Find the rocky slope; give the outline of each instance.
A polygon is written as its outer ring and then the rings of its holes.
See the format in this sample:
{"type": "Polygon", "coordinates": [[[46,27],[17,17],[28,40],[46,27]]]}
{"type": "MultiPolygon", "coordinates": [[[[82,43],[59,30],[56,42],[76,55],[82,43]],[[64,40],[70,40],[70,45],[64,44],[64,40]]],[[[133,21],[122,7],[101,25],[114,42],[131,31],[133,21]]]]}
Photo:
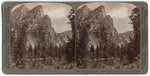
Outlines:
{"type": "Polygon", "coordinates": [[[130,43],[132,41],[129,39],[133,39],[134,37],[134,32],[132,31],[126,31],[128,32],[120,33],[119,34],[120,40],[120,44],[124,46],[126,44],[130,43]]]}
{"type": "MultiPolygon", "coordinates": [[[[112,46],[120,46],[126,43],[127,42],[129,42],[129,38],[125,38],[124,36],[126,36],[126,37],[130,35],[130,33],[124,34],[119,34],[114,26],[113,20],[111,16],[110,15],[106,15],[105,11],[105,7],[103,5],[98,7],[93,10],[90,10],[85,4],[84,6],[80,8],[76,11],[77,25],[77,30],[84,29],[84,25],[85,26],[87,25],[84,23],[88,23],[90,25],[89,36],[89,48],[90,46],[90,45],[94,45],[95,48],[98,45],[100,45],[100,43],[106,45],[109,49],[112,46]]],[[[82,33],[81,31],[80,33],[82,33]]]]}
{"type": "Polygon", "coordinates": [[[76,14],[76,21],[77,25],[76,23],[78,29],[78,26],[81,26],[79,27],[84,26],[80,23],[85,19],[83,18],[87,18],[92,11],[93,10],[91,10],[85,5],[79,9],[75,12],[76,14]]]}
{"type": "Polygon", "coordinates": [[[64,35],[64,38],[59,38],[59,36],[62,37],[59,33],[57,38],[57,34],[56,32],[52,26],[52,23],[50,17],[48,15],[44,15],[43,11],[43,7],[40,5],[39,5],[34,8],[30,10],[28,10],[28,9],[25,5],[21,5],[20,7],[11,12],[11,29],[14,30],[10,33],[13,35],[16,34],[16,38],[15,38],[16,40],[18,36],[17,36],[20,31],[23,27],[26,32],[26,46],[25,46],[28,50],[28,46],[31,45],[32,47],[33,48],[38,47],[40,49],[44,49],[42,48],[48,49],[50,45],[55,46],[55,45],[59,43],[57,42],[63,43],[61,42],[66,42],[66,38],[64,35]],[[60,41],[58,40],[61,39],[60,41]],[[14,31],[16,32],[13,32],[14,31]]]}
{"type": "Polygon", "coordinates": [[[57,33],[57,45],[59,45],[59,44],[63,45],[63,43],[67,43],[69,38],[73,37],[72,36],[72,34],[71,30],[67,31],[61,33],[57,33]]]}
{"type": "Polygon", "coordinates": [[[99,45],[99,43],[102,43],[107,45],[112,44],[118,45],[116,44],[118,44],[119,36],[118,38],[118,33],[114,27],[113,19],[110,17],[112,16],[106,15],[105,11],[105,7],[104,6],[100,6],[96,8],[92,11],[89,11],[89,9],[85,4],[84,6],[77,10],[76,15],[77,15],[77,19],[81,19],[80,21],[76,21],[80,24],[76,26],[78,27],[76,28],[82,28],[83,26],[87,26],[83,23],[89,23],[90,25],[90,30],[89,39],[90,37],[89,47],[92,43],[92,45],[99,45]],[[81,14],[84,14],[85,13],[85,16],[81,14]],[[78,17],[81,16],[83,17],[78,17]],[[86,13],[84,12],[86,11],[86,13]],[[81,11],[82,10],[84,11],[81,11]],[[80,25],[81,24],[83,25],[80,25]]]}
{"type": "Polygon", "coordinates": [[[17,26],[19,23],[21,19],[22,21],[22,18],[26,16],[29,11],[29,10],[25,5],[21,5],[21,6],[17,8],[11,12],[11,18],[10,16],[11,22],[11,30],[17,29],[18,26],[17,26]]]}

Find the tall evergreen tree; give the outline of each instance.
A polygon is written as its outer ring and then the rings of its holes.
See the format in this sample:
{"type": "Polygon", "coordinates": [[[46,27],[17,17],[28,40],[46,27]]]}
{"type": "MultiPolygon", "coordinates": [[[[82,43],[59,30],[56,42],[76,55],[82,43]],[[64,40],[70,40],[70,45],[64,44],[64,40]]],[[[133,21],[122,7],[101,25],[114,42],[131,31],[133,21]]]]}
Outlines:
{"type": "Polygon", "coordinates": [[[69,42],[66,44],[66,59],[68,62],[69,63],[75,60],[75,13],[73,9],[71,9],[70,14],[69,13],[68,18],[70,22],[67,23],[71,24],[72,34],[72,38],[70,38],[68,37],[69,42]]]}
{"type": "Polygon", "coordinates": [[[134,38],[130,44],[129,45],[130,50],[128,50],[128,57],[132,57],[127,59],[131,62],[136,58],[134,57],[137,57],[140,53],[140,12],[138,8],[137,7],[133,9],[131,14],[132,15],[128,17],[131,19],[131,24],[133,25],[134,33],[134,38]]]}
{"type": "Polygon", "coordinates": [[[15,45],[14,48],[14,61],[17,67],[20,68],[24,68],[23,64],[24,66],[24,64],[23,60],[24,62],[23,57],[27,54],[25,45],[27,44],[25,44],[27,40],[26,36],[26,32],[27,26],[26,27],[27,24],[24,25],[20,25],[20,28],[18,32],[17,33],[18,36],[15,43],[13,44],[15,45]],[[22,67],[18,67],[17,65],[22,65],[22,67]]]}
{"type": "Polygon", "coordinates": [[[99,58],[100,56],[100,49],[98,45],[97,44],[96,53],[96,57],[99,58]]]}
{"type": "Polygon", "coordinates": [[[94,53],[94,46],[92,44],[90,48],[91,53],[94,53]]]}

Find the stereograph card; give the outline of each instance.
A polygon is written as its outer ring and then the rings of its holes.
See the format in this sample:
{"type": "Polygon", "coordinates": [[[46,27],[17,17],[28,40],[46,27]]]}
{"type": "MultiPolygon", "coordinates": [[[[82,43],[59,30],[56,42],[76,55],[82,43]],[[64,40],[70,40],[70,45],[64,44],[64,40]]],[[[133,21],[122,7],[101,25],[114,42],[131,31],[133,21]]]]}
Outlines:
{"type": "Polygon", "coordinates": [[[94,2],[89,2],[4,2],[2,6],[2,40],[2,54],[3,72],[7,74],[143,74],[147,73],[148,67],[148,7],[147,3],[143,2],[99,2],[94,2]]]}

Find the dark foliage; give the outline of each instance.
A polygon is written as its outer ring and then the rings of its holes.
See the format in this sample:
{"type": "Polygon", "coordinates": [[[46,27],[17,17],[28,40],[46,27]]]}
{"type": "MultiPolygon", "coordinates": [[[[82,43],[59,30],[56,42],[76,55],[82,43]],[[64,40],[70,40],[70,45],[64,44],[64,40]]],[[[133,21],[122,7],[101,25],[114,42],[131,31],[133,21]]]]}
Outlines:
{"type": "MultiPolygon", "coordinates": [[[[19,31],[17,33],[18,37],[15,43],[14,44],[14,48],[13,46],[14,50],[13,48],[14,52],[13,60],[15,61],[15,65],[19,68],[22,68],[20,69],[24,68],[23,64],[24,65],[23,61],[23,57],[24,57],[26,53],[26,48],[25,47],[26,43],[25,45],[26,41],[26,31],[24,30],[28,27],[25,25],[20,26],[21,29],[19,29],[19,31]]],[[[31,49],[30,48],[30,50],[31,50],[31,49]]]]}
{"type": "Polygon", "coordinates": [[[140,12],[138,8],[137,7],[133,9],[131,14],[132,15],[128,17],[131,19],[131,24],[133,24],[134,33],[135,33],[133,41],[132,38],[131,40],[130,38],[131,42],[129,45],[128,54],[128,58],[129,62],[133,62],[134,61],[136,57],[140,55],[140,12]]]}
{"type": "Polygon", "coordinates": [[[69,13],[68,17],[70,21],[69,24],[71,24],[72,31],[73,35],[72,33],[72,38],[70,38],[68,37],[69,42],[66,44],[66,59],[68,63],[69,63],[75,60],[75,16],[74,11],[75,10],[71,9],[70,14],[69,13]]]}

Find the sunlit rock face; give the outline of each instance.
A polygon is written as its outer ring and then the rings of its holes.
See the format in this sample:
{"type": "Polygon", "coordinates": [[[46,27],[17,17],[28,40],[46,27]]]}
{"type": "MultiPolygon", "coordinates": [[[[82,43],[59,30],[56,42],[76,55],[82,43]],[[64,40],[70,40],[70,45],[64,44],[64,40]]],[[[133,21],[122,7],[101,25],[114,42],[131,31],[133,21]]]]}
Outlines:
{"type": "Polygon", "coordinates": [[[43,7],[40,5],[37,6],[30,10],[24,5],[21,5],[20,7],[12,11],[11,16],[11,34],[13,38],[12,41],[12,42],[16,43],[15,42],[18,38],[20,34],[19,34],[21,30],[19,30],[23,28],[23,30],[27,33],[23,34],[25,35],[25,38],[23,39],[27,40],[25,42],[26,46],[24,46],[27,50],[30,45],[32,46],[32,49],[37,49],[37,51],[43,51],[43,49],[47,51],[52,51],[54,50],[49,50],[49,47],[53,46],[53,47],[57,46],[62,45],[68,42],[68,38],[71,38],[72,34],[71,29],[70,31],[66,31],[61,33],[56,33],[55,29],[52,26],[51,18],[47,15],[46,16],[43,12],[43,7]]]}
{"type": "Polygon", "coordinates": [[[113,20],[111,16],[106,14],[105,9],[105,7],[103,5],[98,7],[93,10],[91,10],[85,5],[83,6],[77,10],[76,15],[76,21],[77,19],[76,23],[77,29],[79,33],[83,33],[79,31],[81,30],[79,29],[84,29],[84,25],[85,26],[87,25],[84,23],[88,23],[90,25],[89,34],[89,48],[92,45],[94,45],[95,49],[98,45],[104,44],[102,45],[107,45],[109,49],[110,48],[112,47],[110,46],[120,46],[120,47],[125,44],[125,42],[129,41],[129,39],[128,37],[125,41],[122,37],[119,36],[122,34],[119,34],[114,26],[114,24],[113,20]]]}

